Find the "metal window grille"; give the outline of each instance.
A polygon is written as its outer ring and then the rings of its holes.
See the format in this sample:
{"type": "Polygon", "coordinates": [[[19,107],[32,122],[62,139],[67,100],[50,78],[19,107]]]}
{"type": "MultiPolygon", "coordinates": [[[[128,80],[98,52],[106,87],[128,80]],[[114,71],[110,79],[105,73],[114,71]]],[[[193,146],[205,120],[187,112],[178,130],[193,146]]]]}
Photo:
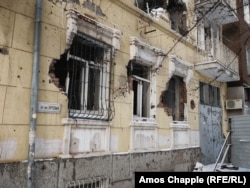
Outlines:
{"type": "Polygon", "coordinates": [[[112,47],[103,43],[99,41],[82,34],[79,34],[74,37],[73,42],[70,49],[68,53],[68,72],[66,88],[69,100],[69,117],[73,118],[96,119],[110,120],[113,118],[114,112],[111,87],[110,88],[113,77],[112,72],[112,47]]]}
{"type": "Polygon", "coordinates": [[[90,178],[81,180],[71,181],[66,184],[66,188],[109,188],[109,179],[106,177],[93,177],[95,178],[90,178]]]}

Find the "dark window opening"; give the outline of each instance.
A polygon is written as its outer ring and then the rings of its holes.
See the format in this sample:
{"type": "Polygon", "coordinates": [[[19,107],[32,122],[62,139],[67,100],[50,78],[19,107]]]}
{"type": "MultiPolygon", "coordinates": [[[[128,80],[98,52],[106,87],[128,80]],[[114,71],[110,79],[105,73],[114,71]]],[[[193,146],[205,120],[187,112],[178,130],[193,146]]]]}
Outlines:
{"type": "Polygon", "coordinates": [[[217,87],[201,82],[200,83],[200,104],[208,105],[212,106],[219,107],[221,106],[220,93],[220,89],[217,87]]]}
{"type": "Polygon", "coordinates": [[[163,9],[168,11],[170,18],[171,25],[171,29],[172,29],[184,36],[186,36],[188,32],[187,27],[187,8],[185,2],[182,1],[184,0],[168,0],[170,1],[162,0],[135,0],[135,6],[139,8],[145,12],[149,14],[154,9],[162,8],[163,9]]]}
{"type": "Polygon", "coordinates": [[[166,7],[166,0],[135,0],[135,6],[141,9],[142,10],[147,13],[150,13],[152,9],[156,9],[162,7],[162,8],[166,7]]]}
{"type": "Polygon", "coordinates": [[[212,41],[211,28],[209,27],[204,27],[205,37],[205,50],[209,52],[210,54],[211,56],[212,54],[212,41]]]}
{"type": "Polygon", "coordinates": [[[66,92],[68,99],[69,116],[73,117],[91,119],[110,119],[114,111],[112,105],[110,86],[111,70],[111,47],[103,43],[85,35],[79,34],[74,37],[72,44],[69,50],[62,55],[60,59],[55,61],[52,63],[49,71],[50,76],[53,72],[58,83],[58,87],[60,86],[64,92],[66,92]]]}
{"type": "Polygon", "coordinates": [[[134,116],[141,117],[149,117],[149,104],[150,100],[149,96],[150,87],[149,72],[150,68],[146,66],[133,62],[130,66],[131,71],[133,79],[132,85],[134,94],[133,107],[133,112],[134,116]]]}
{"type": "Polygon", "coordinates": [[[246,66],[247,71],[247,75],[250,76],[250,47],[247,47],[246,52],[246,65],[247,67],[246,66]]]}
{"type": "Polygon", "coordinates": [[[181,0],[169,0],[167,7],[168,8],[166,8],[169,13],[171,22],[171,29],[172,29],[184,36],[187,35],[187,22],[186,24],[187,18],[187,11],[186,4],[181,0]]]}
{"type": "Polygon", "coordinates": [[[250,88],[244,88],[245,97],[245,101],[246,101],[250,102],[250,88]]]}
{"type": "Polygon", "coordinates": [[[168,83],[168,89],[163,92],[162,98],[162,102],[165,106],[167,109],[168,115],[170,115],[173,117],[173,121],[182,121],[186,120],[185,113],[185,105],[187,102],[187,96],[186,87],[185,83],[181,77],[177,76],[173,76],[168,83]]]}

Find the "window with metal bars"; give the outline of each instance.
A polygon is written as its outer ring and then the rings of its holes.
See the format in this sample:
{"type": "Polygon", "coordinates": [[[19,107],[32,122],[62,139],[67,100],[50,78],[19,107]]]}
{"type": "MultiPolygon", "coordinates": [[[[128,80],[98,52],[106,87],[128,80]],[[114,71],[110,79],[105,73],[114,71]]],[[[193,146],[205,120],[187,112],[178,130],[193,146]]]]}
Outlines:
{"type": "Polygon", "coordinates": [[[90,178],[83,180],[78,180],[69,182],[66,184],[66,188],[108,188],[109,186],[109,179],[106,177],[92,177],[94,178],[90,178]]]}
{"type": "Polygon", "coordinates": [[[61,92],[65,93],[68,97],[69,117],[73,118],[92,119],[111,120],[114,115],[113,100],[111,88],[111,83],[113,78],[112,69],[112,47],[104,43],[82,34],[78,33],[74,38],[71,47],[57,60],[53,60],[49,68],[49,74],[53,83],[59,88],[61,92]]]}
{"type": "Polygon", "coordinates": [[[110,88],[111,76],[111,61],[112,63],[111,54],[112,50],[111,46],[105,44],[92,38],[82,34],[78,33],[74,38],[71,46],[68,52],[67,57],[68,73],[67,71],[66,91],[68,96],[69,102],[69,116],[75,118],[97,119],[110,120],[114,112],[113,107],[110,88]]]}

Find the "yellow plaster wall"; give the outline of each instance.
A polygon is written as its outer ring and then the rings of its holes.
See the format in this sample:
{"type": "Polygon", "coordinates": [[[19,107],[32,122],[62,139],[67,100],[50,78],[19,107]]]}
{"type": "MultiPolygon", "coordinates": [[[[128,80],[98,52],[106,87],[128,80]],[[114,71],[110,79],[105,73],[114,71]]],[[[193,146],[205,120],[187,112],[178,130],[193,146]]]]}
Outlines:
{"type": "MultiPolygon", "coordinates": [[[[57,58],[58,60],[61,50],[60,52],[60,48],[61,32],[59,28],[53,25],[50,25],[46,23],[43,23],[41,27],[41,55],[43,55],[49,57],[57,58]]],[[[64,40],[65,40],[65,38],[61,39],[64,40]]]]}
{"type": "Polygon", "coordinates": [[[11,46],[13,31],[15,17],[15,13],[12,12],[8,10],[1,7],[0,8],[0,15],[1,19],[0,26],[0,46],[11,46]]]}
{"type": "Polygon", "coordinates": [[[34,0],[25,0],[21,1],[11,0],[4,0],[0,1],[0,7],[3,7],[16,13],[17,13],[30,17],[34,17],[35,13],[36,1],[34,0]]]}
{"type": "Polygon", "coordinates": [[[12,47],[19,50],[31,52],[33,51],[34,41],[34,19],[31,18],[23,15],[17,14],[16,14],[15,18],[15,22],[13,36],[13,40],[12,47]]]}
{"type": "MultiPolygon", "coordinates": [[[[41,124],[37,126],[36,145],[36,153],[35,151],[36,158],[40,158],[44,159],[45,158],[58,157],[58,155],[62,154],[63,141],[64,131],[64,126],[60,125],[62,126],[50,125],[52,126],[42,125],[41,124]]],[[[48,117],[45,118],[48,119],[48,117]]]]}
{"type": "Polygon", "coordinates": [[[0,84],[0,124],[4,123],[3,122],[3,115],[5,104],[6,93],[7,87],[5,86],[1,86],[0,84]]]}
{"type": "Polygon", "coordinates": [[[29,124],[29,117],[30,97],[30,90],[25,88],[19,87],[7,87],[6,91],[6,95],[4,107],[3,118],[3,124],[14,125],[25,125],[29,124]]]}
{"type": "Polygon", "coordinates": [[[1,124],[0,127],[1,131],[0,132],[0,151],[1,149],[0,156],[0,163],[5,162],[18,161],[27,159],[28,147],[28,133],[29,127],[26,125],[19,125],[21,124],[15,125],[5,124],[1,124]]]}
{"type": "MultiPolygon", "coordinates": [[[[34,47],[35,7],[36,1],[32,0],[20,1],[11,0],[0,2],[0,47],[8,49],[6,54],[0,53],[0,110],[0,126],[1,130],[0,137],[0,148],[2,155],[0,158],[1,162],[7,161],[26,160],[28,152],[28,135],[30,115],[30,92],[32,76],[33,56],[34,47]],[[11,152],[6,150],[7,144],[14,148],[11,152]]],[[[61,53],[65,51],[66,25],[65,16],[62,7],[54,4],[48,1],[43,1],[43,7],[41,29],[41,44],[39,74],[39,92],[38,100],[42,102],[52,102],[62,105],[61,113],[57,114],[42,113],[38,113],[37,118],[37,150],[41,149],[44,153],[38,152],[37,157],[56,157],[61,153],[61,149],[64,133],[64,128],[61,123],[62,119],[67,117],[67,97],[59,92],[58,88],[51,83],[48,74],[49,66],[53,58],[59,58],[61,53]],[[50,149],[49,152],[45,153],[47,144],[50,149]]]]}
{"type": "Polygon", "coordinates": [[[118,128],[116,127],[112,127],[111,130],[112,139],[110,145],[111,143],[111,148],[112,148],[114,152],[128,152],[130,148],[130,128],[128,127],[122,127],[118,128]]]}
{"type": "MultiPolygon", "coordinates": [[[[51,83],[48,75],[49,65],[53,59],[58,59],[65,49],[66,37],[66,19],[64,8],[74,8],[81,13],[89,15],[103,24],[121,31],[120,49],[117,53],[115,60],[114,76],[115,117],[112,122],[111,131],[112,138],[118,142],[113,145],[114,151],[128,151],[130,147],[130,122],[132,118],[132,91],[125,90],[125,95],[121,92],[121,88],[126,87],[126,67],[130,58],[130,46],[129,41],[131,36],[137,37],[142,41],[159,48],[163,49],[171,55],[175,55],[188,63],[193,64],[195,60],[194,55],[195,51],[194,47],[189,43],[184,44],[180,42],[172,49],[173,46],[181,36],[173,33],[166,22],[152,23],[148,29],[156,29],[156,31],[146,35],[142,33],[144,29],[138,29],[138,17],[143,15],[141,10],[136,10],[132,1],[127,0],[123,1],[105,0],[101,2],[97,0],[93,2],[101,8],[106,17],[99,17],[89,10],[82,6],[83,0],[80,0],[81,7],[75,4],[55,3],[48,1],[43,1],[43,18],[41,28],[41,54],[39,74],[39,95],[38,100],[42,102],[51,102],[60,104],[62,107],[60,114],[39,113],[37,121],[37,135],[38,149],[44,150],[46,143],[49,147],[49,153],[45,151],[40,153],[35,157],[57,157],[61,152],[59,145],[63,142],[64,128],[61,123],[63,118],[67,118],[67,97],[59,92],[58,88],[51,83]],[[125,6],[121,6],[124,2],[130,4],[132,8],[125,6]]],[[[0,141],[5,141],[10,138],[23,144],[22,147],[18,145],[14,155],[9,158],[11,160],[22,160],[27,158],[30,93],[32,70],[33,56],[35,1],[31,0],[21,1],[10,0],[6,1],[0,1],[0,46],[8,46],[9,54],[5,55],[0,54],[0,96],[0,127],[3,128],[0,134],[0,141]]],[[[159,138],[159,148],[165,149],[170,147],[170,138],[171,134],[170,127],[171,117],[167,116],[163,108],[157,108],[157,114],[156,118],[159,126],[158,132],[159,138]]],[[[198,130],[198,112],[199,96],[198,91],[192,91],[192,89],[198,87],[200,76],[194,73],[194,77],[190,82],[188,86],[188,104],[194,99],[197,108],[188,111],[189,123],[192,130],[198,130]]],[[[168,79],[168,69],[169,59],[165,58],[161,69],[157,77],[157,91],[156,98],[159,105],[161,92],[165,90],[168,79]]]]}
{"type": "Polygon", "coordinates": [[[33,54],[22,51],[17,50],[10,48],[8,48],[8,53],[9,54],[5,55],[0,54],[0,64],[2,68],[1,67],[0,74],[0,84],[5,85],[29,88],[31,83],[32,63],[32,55],[33,54]]]}
{"type": "MultiPolygon", "coordinates": [[[[133,7],[130,9],[123,6],[116,6],[121,3],[115,3],[110,6],[112,6],[112,11],[105,12],[108,18],[107,22],[114,23],[114,25],[117,29],[121,30],[122,34],[120,42],[121,46],[121,50],[117,54],[115,61],[119,66],[115,65],[115,89],[119,88],[126,72],[125,68],[129,59],[130,47],[129,42],[131,36],[138,37],[142,41],[158,48],[163,49],[171,55],[175,55],[188,63],[193,64],[195,48],[191,45],[185,45],[179,41],[175,48],[171,49],[174,44],[176,43],[180,36],[174,34],[170,34],[169,23],[163,22],[164,25],[158,26],[152,22],[151,26],[146,29],[151,30],[157,29],[156,31],[145,35],[143,29],[138,29],[138,22],[140,15],[137,13],[133,13],[133,7]]],[[[116,115],[113,121],[113,129],[117,127],[128,127],[129,123],[132,119],[132,90],[131,95],[119,96],[115,99],[116,102],[115,107],[116,115]],[[124,118],[121,116],[124,115],[124,118]]],[[[164,108],[158,106],[156,118],[159,126],[158,133],[159,138],[165,141],[160,141],[159,146],[162,150],[170,147],[170,122],[172,121],[172,117],[167,116],[166,112],[164,112],[164,108]]],[[[159,104],[160,96],[162,91],[166,90],[166,86],[168,79],[168,73],[169,59],[166,57],[163,62],[162,67],[157,77],[157,92],[156,97],[157,105],[159,104]]],[[[196,108],[188,113],[192,116],[190,123],[191,129],[197,129],[197,124],[198,120],[196,117],[198,112],[197,107],[198,103],[197,92],[192,92],[191,87],[197,87],[197,82],[190,81],[189,85],[190,89],[188,88],[190,95],[188,95],[188,102],[194,100],[196,104],[196,108]]],[[[130,1],[119,1],[133,5],[130,1]]],[[[120,131],[120,137],[123,137],[122,133],[120,131]]],[[[127,138],[125,142],[130,142],[127,138]]],[[[127,151],[121,148],[121,151],[127,151]]]]}

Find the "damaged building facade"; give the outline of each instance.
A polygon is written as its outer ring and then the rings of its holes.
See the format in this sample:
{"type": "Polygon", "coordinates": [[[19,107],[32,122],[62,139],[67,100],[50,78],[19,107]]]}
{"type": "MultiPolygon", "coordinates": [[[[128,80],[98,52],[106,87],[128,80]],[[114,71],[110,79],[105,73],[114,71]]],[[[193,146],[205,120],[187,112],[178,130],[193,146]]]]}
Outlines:
{"type": "Polygon", "coordinates": [[[220,149],[228,127],[226,106],[228,83],[238,82],[242,76],[239,71],[241,67],[237,52],[226,45],[223,26],[238,21],[235,1],[230,1],[146,0],[29,0],[23,1],[3,0],[0,4],[0,61],[1,65],[0,80],[0,163],[0,187],[26,186],[27,182],[37,187],[74,187],[78,186],[111,187],[133,187],[135,171],[192,171],[196,161],[210,163],[215,161],[220,149]],[[41,20],[36,17],[40,10],[41,20]]]}

